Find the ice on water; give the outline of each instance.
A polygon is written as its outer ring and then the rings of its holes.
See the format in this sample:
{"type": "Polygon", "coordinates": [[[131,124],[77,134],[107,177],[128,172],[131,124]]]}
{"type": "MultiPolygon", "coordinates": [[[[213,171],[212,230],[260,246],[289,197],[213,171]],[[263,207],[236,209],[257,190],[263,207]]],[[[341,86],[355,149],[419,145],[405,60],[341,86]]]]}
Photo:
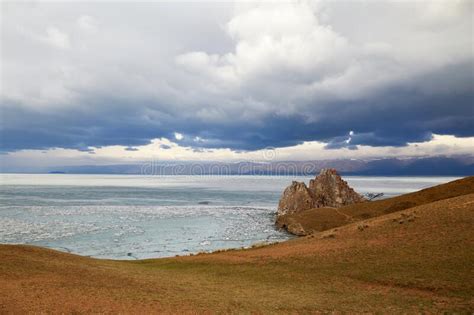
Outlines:
{"type": "MultiPolygon", "coordinates": [[[[172,256],[228,248],[246,247],[258,242],[267,241],[272,242],[286,240],[292,236],[275,228],[273,223],[278,200],[283,189],[294,179],[308,182],[309,178],[297,178],[266,176],[227,176],[223,177],[177,176],[148,177],[142,176],[56,175],[20,175],[2,174],[1,178],[0,205],[0,242],[40,245],[84,255],[102,258],[131,259],[172,256]]],[[[352,177],[347,180],[360,192],[384,192],[390,196],[449,181],[453,178],[388,178],[352,177]]]]}

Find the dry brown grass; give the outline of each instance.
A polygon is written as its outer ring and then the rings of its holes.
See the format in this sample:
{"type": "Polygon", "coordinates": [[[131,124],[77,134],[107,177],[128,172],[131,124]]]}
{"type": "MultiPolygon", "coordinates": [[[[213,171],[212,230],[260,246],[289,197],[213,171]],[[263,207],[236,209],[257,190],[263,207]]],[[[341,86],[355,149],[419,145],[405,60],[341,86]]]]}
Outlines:
{"type": "MultiPolygon", "coordinates": [[[[0,246],[0,313],[46,312],[51,313],[72,312],[141,313],[157,312],[170,313],[301,313],[338,312],[406,313],[473,312],[474,281],[472,270],[474,237],[472,231],[474,224],[474,193],[430,203],[340,227],[283,243],[258,248],[184,257],[135,261],[117,261],[92,259],[35,247],[4,245],[0,246]]],[[[412,195],[412,201],[420,198],[412,195]]]]}

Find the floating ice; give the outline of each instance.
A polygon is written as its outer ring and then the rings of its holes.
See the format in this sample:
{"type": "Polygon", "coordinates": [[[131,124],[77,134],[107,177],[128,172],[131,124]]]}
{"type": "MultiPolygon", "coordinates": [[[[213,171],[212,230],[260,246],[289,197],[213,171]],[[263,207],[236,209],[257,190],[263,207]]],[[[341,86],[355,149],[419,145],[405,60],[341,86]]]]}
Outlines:
{"type": "MultiPolygon", "coordinates": [[[[110,176],[82,175],[2,175],[2,184],[0,192],[0,243],[34,244],[94,257],[129,259],[171,256],[228,248],[247,247],[257,242],[286,240],[291,236],[274,228],[276,206],[282,190],[295,178],[268,176],[181,177],[110,176]]],[[[448,178],[420,178],[411,180],[391,178],[381,181],[376,180],[377,191],[394,193],[410,191],[432,185],[436,182],[452,180],[448,178]]],[[[359,192],[364,193],[371,190],[375,180],[369,178],[356,177],[347,179],[359,192]]],[[[309,178],[298,178],[307,182],[309,178]]]]}

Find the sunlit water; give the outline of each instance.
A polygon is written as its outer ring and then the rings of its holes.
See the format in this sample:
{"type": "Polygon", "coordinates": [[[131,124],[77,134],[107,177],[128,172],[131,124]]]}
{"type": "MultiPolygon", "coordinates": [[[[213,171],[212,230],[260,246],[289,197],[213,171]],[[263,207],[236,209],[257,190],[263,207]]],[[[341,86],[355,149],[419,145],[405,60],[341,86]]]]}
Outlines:
{"type": "MultiPolygon", "coordinates": [[[[130,259],[172,256],[228,248],[246,247],[259,242],[285,240],[292,237],[274,226],[275,214],[279,198],[285,187],[295,180],[308,182],[310,178],[263,176],[139,176],[130,175],[0,174],[1,187],[0,196],[0,242],[40,245],[74,253],[101,258],[130,259]]],[[[344,177],[359,193],[382,192],[387,196],[402,194],[453,180],[451,177],[344,177]]]]}

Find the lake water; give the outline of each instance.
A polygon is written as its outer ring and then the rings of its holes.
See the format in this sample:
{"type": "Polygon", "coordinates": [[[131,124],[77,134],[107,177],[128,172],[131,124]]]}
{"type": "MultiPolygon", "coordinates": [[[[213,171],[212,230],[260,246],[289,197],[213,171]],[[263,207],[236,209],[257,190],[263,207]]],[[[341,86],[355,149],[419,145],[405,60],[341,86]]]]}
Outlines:
{"type": "MultiPolygon", "coordinates": [[[[173,256],[227,248],[247,247],[259,242],[270,241],[282,241],[293,237],[274,228],[275,214],[279,198],[284,188],[294,180],[309,182],[310,178],[274,176],[164,176],[37,174],[0,174],[0,243],[37,245],[99,258],[132,259],[173,256]]],[[[344,177],[359,193],[382,192],[388,197],[414,191],[456,179],[452,177],[344,177]]]]}

